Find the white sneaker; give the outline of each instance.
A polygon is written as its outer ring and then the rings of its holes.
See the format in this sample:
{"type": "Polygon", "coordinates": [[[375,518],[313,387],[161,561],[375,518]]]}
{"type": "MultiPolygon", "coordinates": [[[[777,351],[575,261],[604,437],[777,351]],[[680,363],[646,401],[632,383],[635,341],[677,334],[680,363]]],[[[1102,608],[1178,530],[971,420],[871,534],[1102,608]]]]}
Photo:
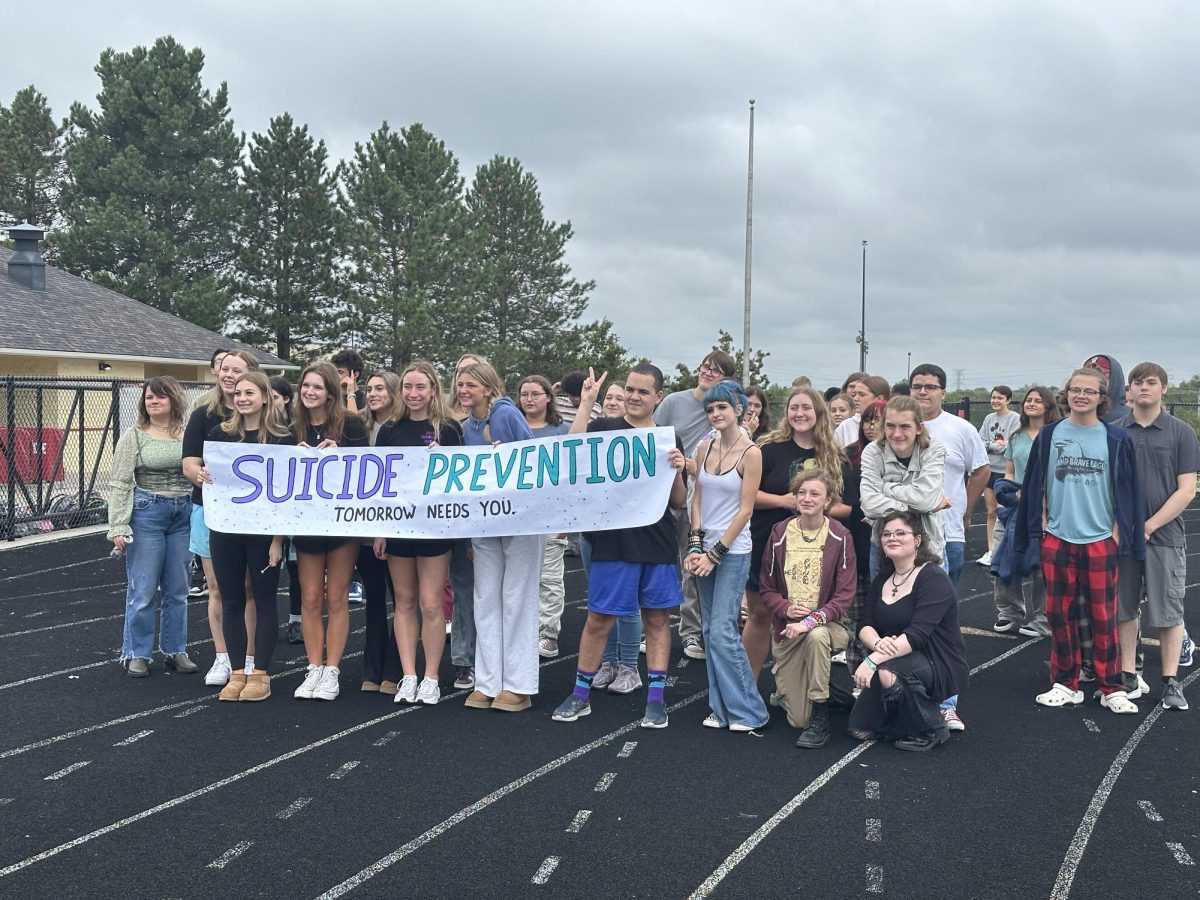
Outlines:
{"type": "Polygon", "coordinates": [[[1134,703],[1130,701],[1127,695],[1124,691],[1117,691],[1106,695],[1101,695],[1100,701],[1102,706],[1115,713],[1120,714],[1137,714],[1138,708],[1134,703]]]}
{"type": "Polygon", "coordinates": [[[216,659],[205,677],[205,684],[211,686],[223,686],[228,683],[231,673],[231,665],[227,660],[216,659]]]}
{"type": "Polygon", "coordinates": [[[336,699],[340,692],[340,668],[332,666],[325,666],[322,671],[318,682],[312,694],[313,699],[330,701],[336,699]]]}
{"type": "Polygon", "coordinates": [[[397,691],[394,698],[394,703],[415,703],[418,684],[417,676],[413,675],[403,677],[398,685],[397,691]]]}
{"type": "Polygon", "coordinates": [[[992,555],[991,551],[987,551],[975,561],[980,565],[985,566],[990,566],[992,559],[992,555]]]}
{"type": "Polygon", "coordinates": [[[299,699],[313,699],[315,691],[322,678],[324,667],[309,664],[305,678],[302,683],[294,692],[294,698],[299,699]]]}
{"type": "Polygon", "coordinates": [[[436,705],[440,699],[440,688],[436,679],[425,677],[420,683],[416,692],[416,702],[428,705],[436,705]]]}

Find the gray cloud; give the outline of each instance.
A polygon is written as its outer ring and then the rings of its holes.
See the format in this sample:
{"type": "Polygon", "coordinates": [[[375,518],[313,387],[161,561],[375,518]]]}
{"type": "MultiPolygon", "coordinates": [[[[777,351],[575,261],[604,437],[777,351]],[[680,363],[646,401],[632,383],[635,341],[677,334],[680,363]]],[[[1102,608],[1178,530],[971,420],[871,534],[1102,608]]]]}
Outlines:
{"type": "Polygon", "coordinates": [[[1189,4],[995,2],[987,4],[847,2],[780,10],[777,4],[342,3],[238,3],[212,0],[177,8],[135,1],[108,10],[74,2],[31,14],[47,40],[20,44],[0,62],[0,99],[33,81],[63,115],[71,100],[90,102],[99,86],[91,69],[104,45],[124,49],[167,32],[207,53],[206,82],[229,81],[234,119],[246,132],[263,130],[270,116],[287,109],[343,157],[385,119],[397,127],[421,120],[459,156],[466,176],[494,153],[518,156],[539,179],[548,214],[576,227],[569,257],[579,277],[597,279],[589,314],[611,317],[628,347],[665,365],[696,361],[724,326],[741,341],[747,98],[757,99],[754,264],[754,342],[771,352],[769,375],[784,382],[802,371],[831,384],[856,365],[862,239],[867,238],[868,368],[893,379],[902,377],[906,355],[965,370],[969,384],[1057,380],[1092,351],[1111,352],[1127,364],[1153,357],[1180,379],[1198,372],[1189,318],[1200,271],[1195,242],[1200,230],[1200,114],[1191,96],[1200,75],[1194,44],[1200,9],[1189,4]]]}

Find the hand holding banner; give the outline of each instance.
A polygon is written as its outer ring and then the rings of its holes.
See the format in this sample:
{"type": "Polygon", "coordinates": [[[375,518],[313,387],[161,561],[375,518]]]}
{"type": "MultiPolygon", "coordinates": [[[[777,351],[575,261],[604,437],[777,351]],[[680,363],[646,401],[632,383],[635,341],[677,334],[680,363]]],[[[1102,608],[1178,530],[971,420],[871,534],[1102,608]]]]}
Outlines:
{"type": "Polygon", "coordinates": [[[203,456],[214,483],[204,486],[205,521],[211,529],[229,533],[414,538],[459,538],[589,531],[643,526],[661,518],[676,472],[667,459],[675,445],[674,428],[658,427],[542,438],[490,447],[402,447],[313,449],[277,445],[206,442],[203,456]]]}

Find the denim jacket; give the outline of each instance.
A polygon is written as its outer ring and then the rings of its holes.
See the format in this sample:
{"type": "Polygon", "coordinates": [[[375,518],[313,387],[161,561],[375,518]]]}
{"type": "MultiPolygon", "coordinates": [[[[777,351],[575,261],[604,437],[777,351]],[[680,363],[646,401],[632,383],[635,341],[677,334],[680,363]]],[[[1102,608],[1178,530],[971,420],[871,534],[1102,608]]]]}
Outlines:
{"type": "MultiPolygon", "coordinates": [[[[1105,423],[1109,458],[1109,475],[1119,539],[1118,555],[1142,560],[1145,556],[1145,509],[1141,498],[1132,439],[1124,429],[1105,423]]],[[[1014,547],[1018,555],[1026,550],[1031,536],[1040,536],[1043,532],[1043,513],[1046,479],[1049,466],[1052,435],[1059,421],[1042,427],[1030,451],[1014,533],[1014,547]]]]}

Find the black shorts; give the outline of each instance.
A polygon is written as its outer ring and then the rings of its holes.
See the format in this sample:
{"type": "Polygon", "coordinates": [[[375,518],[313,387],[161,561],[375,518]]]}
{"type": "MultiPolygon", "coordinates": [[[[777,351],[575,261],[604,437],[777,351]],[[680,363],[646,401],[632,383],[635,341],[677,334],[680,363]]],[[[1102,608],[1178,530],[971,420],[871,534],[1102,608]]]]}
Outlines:
{"type": "Polygon", "coordinates": [[[998,473],[993,471],[989,471],[989,477],[986,488],[994,491],[996,482],[1004,477],[1003,473],[998,473]]]}
{"type": "Polygon", "coordinates": [[[386,539],[387,555],[406,558],[435,557],[451,552],[454,541],[430,539],[390,539],[386,539]]]}
{"type": "Polygon", "coordinates": [[[353,539],[344,537],[314,536],[295,536],[290,539],[297,552],[318,555],[324,555],[336,550],[353,539]]]}

